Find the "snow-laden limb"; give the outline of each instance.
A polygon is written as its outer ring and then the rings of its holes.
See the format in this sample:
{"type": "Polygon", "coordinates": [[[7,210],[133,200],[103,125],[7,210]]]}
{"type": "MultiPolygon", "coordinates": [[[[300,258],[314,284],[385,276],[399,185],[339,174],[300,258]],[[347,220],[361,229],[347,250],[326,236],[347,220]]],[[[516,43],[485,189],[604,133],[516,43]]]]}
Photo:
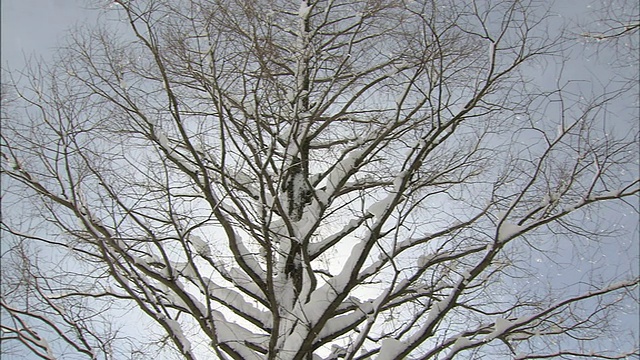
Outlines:
{"type": "Polygon", "coordinates": [[[320,301],[325,297],[332,302],[335,295],[342,294],[349,284],[356,271],[358,270],[359,266],[363,261],[363,257],[369,245],[366,240],[359,239],[352,248],[350,254],[338,275],[335,276],[327,281],[327,284],[322,286],[318,291],[313,293],[311,298],[320,301]]]}
{"type": "Polygon", "coordinates": [[[348,235],[352,233],[362,225],[370,217],[366,216],[361,217],[352,219],[340,230],[333,234],[318,242],[314,242],[309,245],[308,250],[311,258],[314,259],[323,253],[348,235]]]}
{"type": "MultiPolygon", "coordinates": [[[[51,330],[72,346],[75,345],[73,340],[68,337],[62,332],[51,322],[45,318],[28,312],[23,312],[11,307],[2,300],[0,300],[0,308],[13,320],[14,326],[4,324],[0,324],[1,340],[15,339],[19,341],[32,351],[36,355],[44,359],[51,360],[57,359],[48,341],[37,331],[29,326],[28,318],[35,318],[51,325],[51,330]]],[[[76,347],[79,352],[83,352],[87,355],[92,355],[91,349],[84,349],[76,347]]]]}
{"type": "MultiPolygon", "coordinates": [[[[210,279],[206,279],[202,282],[201,275],[195,267],[195,263],[190,262],[184,263],[170,263],[169,267],[175,270],[181,276],[187,279],[191,285],[195,285],[203,294],[207,294],[210,300],[224,306],[241,317],[262,329],[267,330],[271,327],[272,318],[266,313],[248,302],[244,296],[234,290],[220,286],[210,279]]],[[[196,297],[192,296],[185,286],[177,279],[173,281],[171,289],[161,283],[159,285],[165,289],[163,296],[167,301],[167,305],[183,309],[191,309],[192,314],[201,314],[203,318],[208,318],[210,313],[207,307],[196,297]]]]}
{"type": "Polygon", "coordinates": [[[204,241],[201,237],[197,236],[198,235],[190,234],[189,239],[193,245],[196,254],[200,255],[204,257],[210,257],[211,255],[211,249],[208,243],[204,241]]]}
{"type": "Polygon", "coordinates": [[[180,349],[183,354],[189,354],[190,357],[195,358],[192,352],[191,342],[187,338],[182,330],[182,328],[178,321],[168,318],[164,318],[160,320],[163,321],[169,329],[169,333],[174,337],[176,342],[180,344],[181,349],[180,349]]]}
{"type": "Polygon", "coordinates": [[[337,191],[339,191],[342,185],[346,182],[348,177],[355,171],[365,153],[365,148],[363,148],[350,150],[343,158],[343,159],[336,163],[326,177],[326,188],[318,193],[318,196],[322,204],[327,204],[337,191]]]}
{"type": "MultiPolygon", "coordinates": [[[[236,267],[228,268],[227,264],[218,259],[212,258],[205,259],[213,266],[223,279],[231,284],[244,294],[265,305],[266,301],[264,295],[264,291],[242,270],[236,267]]],[[[205,282],[205,286],[208,286],[213,283],[211,281],[205,282]]]]}
{"type": "Polygon", "coordinates": [[[337,334],[344,333],[346,330],[354,328],[354,326],[362,321],[369,315],[374,312],[373,301],[369,301],[349,306],[354,308],[346,314],[333,317],[327,321],[326,325],[322,328],[321,332],[316,336],[321,341],[328,337],[333,337],[337,334]]]}
{"type": "Polygon", "coordinates": [[[377,201],[370,206],[367,210],[367,212],[375,217],[379,218],[386,214],[387,212],[393,204],[394,200],[395,202],[396,195],[390,192],[384,199],[377,201]]]}
{"type": "Polygon", "coordinates": [[[216,329],[218,345],[227,347],[235,354],[239,356],[243,359],[265,359],[265,356],[261,354],[267,349],[268,336],[253,333],[247,330],[243,327],[226,319],[222,313],[216,311],[212,314],[214,326],[216,329]],[[256,351],[256,349],[261,349],[261,351],[256,351]]]}
{"type": "MultiPolygon", "coordinates": [[[[316,336],[312,330],[316,328],[318,333],[327,323],[328,318],[327,316],[339,303],[339,299],[343,297],[349,291],[347,289],[352,286],[353,276],[357,275],[357,270],[361,265],[363,261],[363,254],[369,246],[366,241],[360,240],[351,250],[351,254],[343,266],[339,274],[327,280],[327,282],[310,293],[309,297],[309,301],[300,308],[300,314],[296,317],[305,320],[293,326],[292,332],[295,336],[287,338],[284,342],[282,348],[286,350],[284,354],[291,354],[292,358],[297,358],[301,354],[300,349],[301,345],[314,339],[316,336]]],[[[332,331],[339,331],[339,322],[333,325],[338,326],[332,331]]]]}
{"type": "Polygon", "coordinates": [[[264,270],[258,261],[255,252],[250,251],[245,245],[243,240],[241,236],[237,235],[231,240],[233,242],[233,246],[237,249],[237,255],[242,263],[246,265],[251,273],[256,275],[263,284],[266,278],[265,275],[266,275],[264,270]]]}
{"type": "Polygon", "coordinates": [[[503,221],[499,227],[497,235],[497,242],[503,242],[508,241],[512,239],[525,231],[526,229],[525,227],[514,224],[504,221],[503,221]]]}
{"type": "Polygon", "coordinates": [[[259,327],[265,330],[272,328],[272,317],[268,312],[261,310],[246,300],[244,295],[235,291],[235,290],[217,285],[212,282],[210,282],[207,287],[207,293],[212,300],[228,308],[239,316],[259,327]]]}
{"type": "Polygon", "coordinates": [[[405,350],[406,346],[402,341],[392,338],[387,338],[382,340],[380,350],[377,359],[382,360],[392,360],[397,359],[399,354],[405,350]]]}
{"type": "Polygon", "coordinates": [[[463,349],[470,347],[474,344],[472,341],[467,338],[463,336],[457,338],[453,345],[451,349],[451,354],[454,354],[458,352],[463,349]]]}
{"type": "Polygon", "coordinates": [[[512,321],[498,317],[495,321],[492,332],[486,336],[485,341],[489,341],[498,337],[502,335],[511,329],[515,325],[512,321]]]}

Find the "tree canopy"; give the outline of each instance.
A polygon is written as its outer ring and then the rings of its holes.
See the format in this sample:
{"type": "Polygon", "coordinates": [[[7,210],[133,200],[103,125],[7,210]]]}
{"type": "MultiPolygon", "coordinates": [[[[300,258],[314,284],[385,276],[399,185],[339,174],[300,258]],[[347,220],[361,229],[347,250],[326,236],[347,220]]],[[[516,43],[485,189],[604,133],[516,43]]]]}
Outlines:
{"type": "Polygon", "coordinates": [[[38,63],[21,72],[6,70],[2,80],[2,258],[1,343],[3,355],[31,353],[45,359],[138,359],[162,356],[192,359],[312,359],[589,358],[620,359],[638,354],[637,334],[625,316],[638,314],[638,229],[623,229],[621,215],[637,220],[639,207],[637,58],[629,60],[638,43],[637,4],[608,31],[566,32],[544,1],[276,0],[204,0],[174,1],[117,0],[107,12],[120,20],[77,30],[51,63],[38,63]],[[605,42],[610,36],[629,46],[600,48],[606,57],[620,61],[606,84],[592,74],[578,80],[563,75],[576,56],[576,39],[605,42]]]}

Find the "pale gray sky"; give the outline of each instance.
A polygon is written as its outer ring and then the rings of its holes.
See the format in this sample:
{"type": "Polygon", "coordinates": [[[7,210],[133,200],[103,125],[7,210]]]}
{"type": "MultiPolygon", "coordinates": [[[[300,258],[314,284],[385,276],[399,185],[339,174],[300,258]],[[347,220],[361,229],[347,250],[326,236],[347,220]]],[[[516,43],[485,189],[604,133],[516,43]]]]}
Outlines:
{"type": "Polygon", "coordinates": [[[24,63],[24,59],[33,55],[47,57],[52,53],[56,46],[62,42],[67,32],[76,24],[80,24],[87,20],[97,18],[97,12],[86,10],[90,1],[84,0],[5,0],[0,2],[1,10],[1,51],[2,67],[6,67],[8,63],[11,68],[21,68],[24,63]]]}

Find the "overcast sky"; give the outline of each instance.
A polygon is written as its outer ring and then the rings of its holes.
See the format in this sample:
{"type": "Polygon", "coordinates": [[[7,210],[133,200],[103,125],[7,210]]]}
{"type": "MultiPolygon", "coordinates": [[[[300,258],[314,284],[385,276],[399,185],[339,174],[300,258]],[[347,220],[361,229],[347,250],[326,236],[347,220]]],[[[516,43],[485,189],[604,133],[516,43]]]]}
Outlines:
{"type": "Polygon", "coordinates": [[[3,67],[19,68],[23,66],[25,57],[36,56],[48,57],[59,43],[63,40],[68,30],[72,29],[76,24],[80,24],[87,20],[97,18],[97,12],[87,10],[86,5],[91,2],[85,0],[5,0],[0,2],[1,10],[1,58],[3,67]]]}
{"type": "MultiPolygon", "coordinates": [[[[71,29],[76,24],[80,24],[88,20],[97,18],[98,12],[87,10],[88,4],[101,3],[96,1],[80,0],[5,0],[0,3],[1,9],[1,46],[3,67],[9,62],[12,67],[17,67],[23,63],[24,54],[28,55],[37,54],[41,56],[47,56],[64,37],[67,30],[71,29]]],[[[591,0],[561,0],[556,5],[557,11],[562,14],[574,13],[581,10],[586,10],[591,0]]],[[[108,0],[104,0],[104,6],[108,7],[108,0]]]]}
{"type": "MultiPolygon", "coordinates": [[[[25,59],[33,56],[47,58],[51,55],[58,44],[64,43],[64,39],[68,32],[76,25],[94,22],[99,17],[101,12],[95,10],[95,6],[101,4],[105,10],[110,6],[108,0],[5,0],[0,3],[1,9],[1,56],[3,68],[9,67],[16,70],[24,66],[25,59]],[[91,5],[94,10],[88,10],[91,5]]],[[[580,14],[590,11],[592,0],[562,0],[555,3],[553,12],[573,23],[580,14]]],[[[565,74],[571,77],[575,77],[584,72],[586,64],[592,72],[597,65],[587,59],[583,62],[567,67],[565,74]]],[[[551,71],[537,76],[543,77],[550,76],[546,81],[552,80],[551,71]]],[[[577,25],[574,31],[579,32],[577,25]]]]}

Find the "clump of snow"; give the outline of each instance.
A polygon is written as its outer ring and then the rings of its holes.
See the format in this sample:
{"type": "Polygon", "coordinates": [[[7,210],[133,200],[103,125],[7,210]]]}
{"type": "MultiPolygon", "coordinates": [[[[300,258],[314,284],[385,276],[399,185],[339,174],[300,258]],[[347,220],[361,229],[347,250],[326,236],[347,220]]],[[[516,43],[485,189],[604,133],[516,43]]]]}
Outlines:
{"type": "Polygon", "coordinates": [[[257,260],[253,252],[248,249],[245,245],[242,239],[239,235],[235,235],[234,244],[237,246],[239,254],[242,258],[247,266],[257,275],[262,279],[266,278],[265,277],[264,271],[257,260]]]}
{"type": "Polygon", "coordinates": [[[395,197],[394,193],[390,194],[385,198],[381,200],[376,202],[369,207],[367,211],[371,214],[378,218],[383,216],[384,214],[389,208],[395,197]]]}
{"type": "Polygon", "coordinates": [[[327,284],[321,288],[328,287],[334,295],[344,290],[350,279],[350,278],[363,254],[365,248],[367,244],[366,241],[360,241],[352,247],[350,255],[343,266],[343,267],[339,274],[330,279],[327,284]]]}
{"type": "Polygon", "coordinates": [[[525,228],[519,225],[506,222],[503,222],[500,226],[498,233],[498,241],[500,242],[508,240],[514,237],[523,231],[525,228]]]}
{"type": "Polygon", "coordinates": [[[28,340],[32,342],[34,346],[41,348],[45,350],[47,355],[49,359],[55,359],[55,357],[52,351],[52,349],[50,345],[45,338],[41,336],[34,333],[31,333],[32,336],[29,335],[25,336],[28,340]]]}
{"type": "Polygon", "coordinates": [[[156,137],[159,143],[163,148],[169,152],[171,152],[172,151],[169,140],[167,136],[164,132],[160,130],[156,130],[156,137]]]}
{"type": "Polygon", "coordinates": [[[396,193],[400,192],[404,179],[407,175],[407,171],[403,171],[395,178],[393,183],[394,187],[394,188],[393,192],[396,193]]]}
{"type": "Polygon", "coordinates": [[[335,297],[337,293],[334,287],[330,284],[324,284],[324,285],[314,290],[311,295],[308,303],[304,305],[303,310],[306,319],[312,324],[316,323],[324,313],[326,309],[330,306],[335,297]]]}
{"type": "Polygon", "coordinates": [[[176,320],[167,318],[163,318],[164,322],[170,329],[171,335],[175,337],[182,346],[182,350],[185,354],[191,352],[191,344],[184,334],[180,325],[176,320]]]}
{"type": "Polygon", "coordinates": [[[418,267],[422,268],[423,267],[427,265],[434,257],[434,255],[432,254],[424,254],[419,257],[417,263],[418,267]]]}
{"type": "Polygon", "coordinates": [[[556,137],[554,141],[556,141],[562,137],[565,133],[564,125],[563,124],[559,124],[557,127],[557,132],[556,137]]]}
{"type": "Polygon", "coordinates": [[[489,45],[488,53],[489,63],[493,63],[494,62],[495,50],[496,45],[495,42],[491,41],[489,45]]]}
{"type": "Polygon", "coordinates": [[[432,307],[429,312],[427,318],[427,323],[430,323],[434,321],[440,316],[442,311],[447,307],[447,303],[449,299],[453,296],[449,295],[447,299],[433,303],[432,307]]]}
{"type": "Polygon", "coordinates": [[[299,18],[304,20],[304,19],[308,18],[309,15],[311,10],[311,5],[309,4],[309,0],[301,0],[299,9],[298,14],[299,18]]]}
{"type": "Polygon", "coordinates": [[[470,346],[474,344],[468,338],[464,337],[459,337],[455,342],[451,350],[452,353],[459,351],[459,350],[470,346]]]}
{"type": "Polygon", "coordinates": [[[499,332],[501,333],[505,331],[512,325],[511,321],[501,318],[497,318],[495,324],[495,331],[499,332]]]}
{"type": "Polygon", "coordinates": [[[357,162],[362,155],[363,150],[353,150],[341,161],[337,164],[331,172],[328,177],[326,189],[326,193],[329,195],[333,194],[335,191],[339,182],[348,174],[355,168],[357,162]]]}
{"type": "Polygon", "coordinates": [[[210,257],[211,255],[211,250],[209,246],[203,239],[196,235],[190,234],[189,239],[193,245],[194,249],[196,253],[204,257],[210,257]]]}
{"type": "Polygon", "coordinates": [[[215,326],[217,330],[218,338],[219,343],[223,343],[233,349],[242,359],[249,360],[258,360],[263,358],[256,352],[245,345],[248,342],[259,344],[264,344],[266,338],[264,335],[256,334],[247,330],[235,323],[227,320],[218,312],[213,312],[212,316],[215,322],[215,326]]]}
{"type": "Polygon", "coordinates": [[[303,327],[296,327],[295,329],[301,331],[295,331],[287,336],[283,348],[282,353],[286,353],[295,354],[301,346],[304,341],[305,334],[302,333],[304,329],[303,327]]]}
{"type": "Polygon", "coordinates": [[[402,341],[396,339],[390,338],[382,340],[382,344],[377,360],[392,360],[397,359],[398,354],[405,350],[406,346],[402,341]]]}
{"type": "Polygon", "coordinates": [[[501,318],[497,318],[495,322],[494,329],[488,336],[487,334],[487,340],[490,340],[495,338],[505,333],[513,324],[512,322],[506,319],[501,318]]]}
{"type": "Polygon", "coordinates": [[[471,273],[469,271],[465,270],[461,273],[461,275],[463,279],[462,283],[465,285],[467,285],[470,280],[469,280],[471,277],[471,273]]]}

